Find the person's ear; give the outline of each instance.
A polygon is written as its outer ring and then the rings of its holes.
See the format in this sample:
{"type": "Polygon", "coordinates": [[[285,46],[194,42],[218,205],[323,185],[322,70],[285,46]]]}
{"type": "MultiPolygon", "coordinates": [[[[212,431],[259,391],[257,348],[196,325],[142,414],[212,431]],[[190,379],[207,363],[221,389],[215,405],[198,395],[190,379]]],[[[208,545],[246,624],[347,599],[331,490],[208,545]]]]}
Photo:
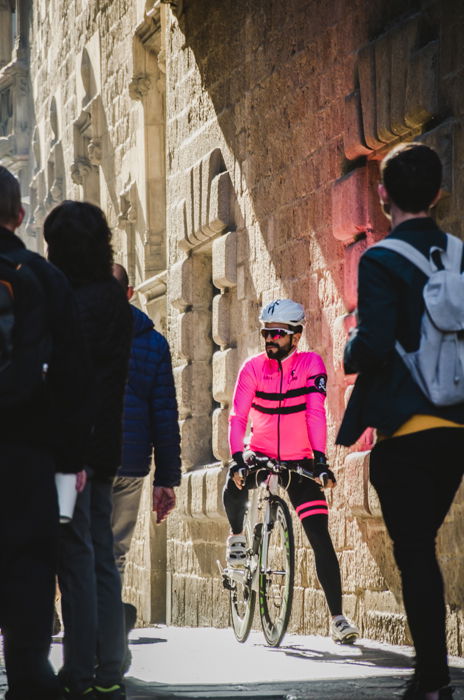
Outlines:
{"type": "Polygon", "coordinates": [[[17,222],[16,220],[15,228],[18,228],[22,223],[24,219],[25,215],[25,211],[23,207],[21,207],[18,213],[17,222]]]}
{"type": "Polygon", "coordinates": [[[132,286],[128,286],[127,291],[127,299],[130,301],[133,296],[134,292],[134,288],[132,286]]]}
{"type": "Polygon", "coordinates": [[[299,341],[301,337],[301,333],[300,332],[298,333],[294,333],[292,336],[292,346],[297,346],[299,341]]]}
{"type": "Polygon", "coordinates": [[[432,201],[430,205],[430,208],[436,206],[442,195],[442,191],[443,190],[439,189],[436,195],[432,201]]]}
{"type": "Polygon", "coordinates": [[[382,204],[389,204],[391,200],[390,199],[389,195],[383,183],[379,183],[377,189],[379,197],[380,200],[382,204]]]}

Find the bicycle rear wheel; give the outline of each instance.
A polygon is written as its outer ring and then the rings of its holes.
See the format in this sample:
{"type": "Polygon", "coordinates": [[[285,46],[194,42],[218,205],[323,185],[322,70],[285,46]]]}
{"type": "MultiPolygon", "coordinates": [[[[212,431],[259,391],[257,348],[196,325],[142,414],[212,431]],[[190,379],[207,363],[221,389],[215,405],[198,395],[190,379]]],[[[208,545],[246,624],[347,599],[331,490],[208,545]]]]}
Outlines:
{"type": "Polygon", "coordinates": [[[254,614],[256,598],[256,593],[252,586],[252,573],[250,567],[252,556],[252,534],[248,518],[248,514],[246,514],[244,524],[244,532],[247,542],[247,558],[245,567],[238,572],[243,572],[243,577],[233,578],[230,591],[230,603],[231,619],[232,625],[236,639],[241,643],[245,642],[249,635],[252,626],[254,614]]]}
{"type": "Polygon", "coordinates": [[[271,522],[266,556],[262,542],[260,552],[259,599],[260,616],[264,635],[268,644],[275,647],[279,645],[286,631],[290,617],[293,597],[294,573],[294,541],[291,517],[286,503],[279,496],[273,496],[270,506],[271,510],[271,522]]]}

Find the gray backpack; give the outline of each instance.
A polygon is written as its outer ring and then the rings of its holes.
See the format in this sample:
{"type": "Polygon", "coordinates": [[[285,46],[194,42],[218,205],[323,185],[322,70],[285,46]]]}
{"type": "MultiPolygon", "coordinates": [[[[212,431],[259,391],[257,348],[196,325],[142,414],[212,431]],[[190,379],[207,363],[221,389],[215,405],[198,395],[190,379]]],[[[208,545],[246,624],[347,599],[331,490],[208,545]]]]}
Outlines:
{"type": "Polygon", "coordinates": [[[401,240],[388,238],[377,243],[376,247],[387,248],[400,254],[416,266],[429,278],[424,287],[423,294],[425,309],[422,319],[419,350],[407,353],[397,340],[395,348],[408,368],[413,378],[427,398],[436,406],[447,406],[464,402],[464,276],[461,272],[461,264],[463,252],[463,242],[454,236],[447,234],[447,247],[446,252],[437,247],[431,248],[429,259],[408,243],[401,240]],[[433,251],[439,251],[443,269],[439,269],[432,257],[433,251]]]}

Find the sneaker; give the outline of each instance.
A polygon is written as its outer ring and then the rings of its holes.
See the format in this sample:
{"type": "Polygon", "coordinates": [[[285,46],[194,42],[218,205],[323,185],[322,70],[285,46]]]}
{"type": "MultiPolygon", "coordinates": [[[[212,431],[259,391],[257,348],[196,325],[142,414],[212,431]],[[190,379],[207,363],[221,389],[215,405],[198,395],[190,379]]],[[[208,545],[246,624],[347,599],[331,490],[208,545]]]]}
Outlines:
{"type": "Polygon", "coordinates": [[[95,698],[98,700],[104,699],[109,700],[126,700],[126,694],[124,686],[121,684],[116,684],[110,687],[94,686],[95,698]]]}
{"type": "Polygon", "coordinates": [[[341,615],[334,619],[331,624],[331,634],[334,641],[344,644],[352,644],[359,638],[359,631],[356,626],[349,622],[345,616],[341,615]]]}
{"type": "MultiPolygon", "coordinates": [[[[427,691],[421,690],[415,676],[414,676],[407,681],[405,692],[402,696],[403,700],[426,700],[426,693],[429,693],[433,691],[427,691]]],[[[453,698],[453,688],[450,686],[446,686],[438,689],[438,696],[439,700],[447,700],[453,698]]]]}
{"type": "Polygon", "coordinates": [[[227,546],[226,557],[227,565],[231,567],[241,567],[245,565],[246,561],[246,538],[242,535],[230,535],[227,540],[227,546]]]}

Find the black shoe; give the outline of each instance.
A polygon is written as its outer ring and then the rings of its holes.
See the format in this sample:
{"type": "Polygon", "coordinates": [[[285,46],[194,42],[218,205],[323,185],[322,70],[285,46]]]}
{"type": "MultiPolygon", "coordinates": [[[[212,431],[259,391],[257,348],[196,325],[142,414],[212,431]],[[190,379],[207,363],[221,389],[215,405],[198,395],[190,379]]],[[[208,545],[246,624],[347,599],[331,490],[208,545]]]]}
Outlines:
{"type": "Polygon", "coordinates": [[[129,649],[129,644],[128,635],[135,626],[137,617],[137,610],[134,605],[127,603],[123,603],[125,626],[125,633],[126,637],[125,640],[126,647],[121,669],[122,676],[128,672],[132,662],[132,655],[129,649]]]}
{"type": "MultiPolygon", "coordinates": [[[[425,700],[426,692],[433,692],[431,691],[425,691],[419,688],[419,684],[414,675],[406,684],[406,690],[402,697],[405,700],[425,700]]],[[[439,689],[439,700],[448,700],[453,698],[453,688],[450,686],[446,686],[439,689]]]]}
{"type": "Polygon", "coordinates": [[[137,617],[137,610],[135,606],[131,604],[127,603],[123,603],[124,613],[125,626],[126,636],[130,633],[135,626],[137,617]]]}
{"type": "Polygon", "coordinates": [[[132,663],[132,654],[129,648],[126,645],[126,649],[124,655],[123,661],[121,667],[121,674],[124,676],[129,670],[132,663]]]}
{"type": "Polygon", "coordinates": [[[101,700],[105,699],[108,700],[126,700],[126,694],[124,686],[121,684],[115,684],[114,686],[108,687],[95,686],[94,689],[95,694],[94,698],[101,700]]]}

